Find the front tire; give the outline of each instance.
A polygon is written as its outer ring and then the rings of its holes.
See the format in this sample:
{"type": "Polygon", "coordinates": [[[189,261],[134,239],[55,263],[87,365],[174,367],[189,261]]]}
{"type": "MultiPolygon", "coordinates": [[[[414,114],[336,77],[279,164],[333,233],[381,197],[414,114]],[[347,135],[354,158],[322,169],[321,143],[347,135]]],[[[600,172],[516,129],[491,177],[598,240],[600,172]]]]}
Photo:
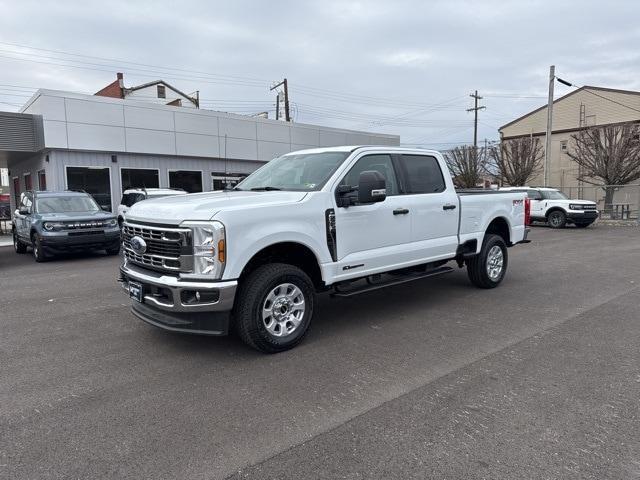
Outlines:
{"type": "Polygon", "coordinates": [[[33,235],[32,239],[32,243],[33,255],[36,262],[40,263],[46,261],[47,259],[46,255],[41,245],[41,242],[37,235],[33,235]]]}
{"type": "Polygon", "coordinates": [[[27,246],[18,239],[17,233],[14,229],[13,232],[13,241],[15,252],[19,254],[25,254],[27,250],[27,246]]]}
{"type": "Polygon", "coordinates": [[[566,215],[563,211],[559,210],[555,210],[548,215],[547,220],[548,224],[551,228],[560,229],[565,227],[566,223],[566,215]]]}
{"type": "Polygon", "coordinates": [[[508,264],[508,256],[506,243],[501,236],[493,234],[487,234],[484,239],[480,253],[476,255],[467,261],[467,271],[470,281],[476,286],[480,288],[488,289],[497,287],[501,282],[505,276],[508,264]]]}
{"type": "Polygon", "coordinates": [[[117,246],[110,248],[105,248],[107,255],[112,256],[118,255],[120,251],[120,246],[119,243],[117,246]]]}
{"type": "Polygon", "coordinates": [[[313,283],[305,273],[297,267],[286,264],[276,263],[262,266],[250,273],[240,286],[234,310],[234,319],[237,332],[246,344],[264,353],[275,353],[291,349],[301,341],[307,332],[312,319],[315,297],[313,283]]]}

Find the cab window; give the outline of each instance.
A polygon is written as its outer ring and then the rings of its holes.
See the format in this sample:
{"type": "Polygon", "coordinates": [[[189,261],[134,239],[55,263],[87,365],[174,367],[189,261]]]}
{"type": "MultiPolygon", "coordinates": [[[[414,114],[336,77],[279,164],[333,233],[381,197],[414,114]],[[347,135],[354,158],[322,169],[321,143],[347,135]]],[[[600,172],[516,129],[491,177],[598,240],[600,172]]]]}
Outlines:
{"type": "Polygon", "coordinates": [[[386,183],[386,188],[387,196],[398,194],[399,190],[397,180],[391,156],[385,154],[373,155],[367,155],[359,159],[343,179],[340,184],[354,187],[358,186],[360,174],[365,171],[378,171],[385,177],[386,183]]]}
{"type": "Polygon", "coordinates": [[[435,157],[423,155],[401,155],[401,163],[404,173],[405,189],[407,194],[438,193],[444,191],[446,187],[443,175],[438,162],[435,157]]]}

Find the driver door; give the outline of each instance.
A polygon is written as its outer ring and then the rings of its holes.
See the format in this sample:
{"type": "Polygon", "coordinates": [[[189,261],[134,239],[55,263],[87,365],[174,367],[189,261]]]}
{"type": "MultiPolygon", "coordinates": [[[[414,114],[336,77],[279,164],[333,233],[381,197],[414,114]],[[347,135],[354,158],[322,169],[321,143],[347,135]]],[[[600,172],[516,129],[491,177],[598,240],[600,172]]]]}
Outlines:
{"type": "MultiPolygon", "coordinates": [[[[339,185],[357,186],[361,172],[374,170],[380,172],[386,179],[386,200],[376,203],[343,207],[335,207],[335,214],[337,254],[336,278],[340,280],[376,273],[381,270],[390,270],[389,265],[402,262],[403,255],[403,244],[410,242],[411,228],[411,220],[405,207],[405,198],[401,196],[394,162],[389,154],[369,154],[359,158],[340,182],[339,185]]],[[[353,192],[353,197],[357,198],[357,193],[353,192]]]]}
{"type": "Polygon", "coordinates": [[[23,241],[28,242],[29,240],[29,218],[28,214],[24,214],[20,213],[20,209],[27,209],[30,214],[32,207],[32,194],[28,192],[23,192],[20,197],[20,203],[15,213],[15,221],[17,234],[23,241]]]}

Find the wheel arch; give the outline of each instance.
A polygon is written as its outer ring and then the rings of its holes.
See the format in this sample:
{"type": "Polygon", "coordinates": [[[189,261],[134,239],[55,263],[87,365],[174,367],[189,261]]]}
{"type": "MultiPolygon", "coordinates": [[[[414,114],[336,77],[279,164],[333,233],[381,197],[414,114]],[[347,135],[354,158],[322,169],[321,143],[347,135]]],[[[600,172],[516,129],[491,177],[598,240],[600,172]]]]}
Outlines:
{"type": "Polygon", "coordinates": [[[502,237],[508,247],[512,245],[511,238],[511,226],[507,218],[499,216],[492,219],[485,230],[485,236],[489,234],[494,234],[502,237]]]}
{"type": "Polygon", "coordinates": [[[324,286],[319,259],[312,249],[302,243],[294,241],[281,241],[269,245],[256,252],[247,262],[243,267],[239,277],[240,281],[261,265],[269,263],[284,263],[296,266],[302,270],[310,277],[315,286],[318,290],[324,286]]]}
{"type": "Polygon", "coordinates": [[[549,220],[548,219],[549,215],[554,212],[557,211],[561,211],[565,216],[567,215],[567,211],[563,208],[560,206],[554,206],[550,208],[545,212],[545,219],[549,220]]]}

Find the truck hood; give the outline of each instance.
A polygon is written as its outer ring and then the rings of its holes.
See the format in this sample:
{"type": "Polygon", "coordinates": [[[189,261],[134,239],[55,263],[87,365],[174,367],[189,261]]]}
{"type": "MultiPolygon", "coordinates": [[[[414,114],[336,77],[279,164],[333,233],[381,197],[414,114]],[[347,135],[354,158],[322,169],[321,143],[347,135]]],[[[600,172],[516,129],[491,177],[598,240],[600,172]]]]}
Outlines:
{"type": "Polygon", "coordinates": [[[308,192],[278,191],[218,191],[149,199],[135,204],[125,213],[126,221],[139,221],[147,223],[153,223],[177,225],[186,220],[209,220],[222,210],[241,210],[247,208],[287,204],[298,202],[306,196],[308,192]]]}
{"type": "Polygon", "coordinates": [[[596,202],[588,200],[576,199],[569,199],[565,200],[564,199],[560,200],[547,200],[547,202],[558,204],[566,205],[573,204],[597,205],[596,202]]]}
{"type": "Polygon", "coordinates": [[[53,213],[47,213],[39,214],[41,219],[45,221],[62,221],[91,220],[103,220],[110,219],[115,217],[115,213],[99,210],[92,212],[75,212],[53,213]]]}

